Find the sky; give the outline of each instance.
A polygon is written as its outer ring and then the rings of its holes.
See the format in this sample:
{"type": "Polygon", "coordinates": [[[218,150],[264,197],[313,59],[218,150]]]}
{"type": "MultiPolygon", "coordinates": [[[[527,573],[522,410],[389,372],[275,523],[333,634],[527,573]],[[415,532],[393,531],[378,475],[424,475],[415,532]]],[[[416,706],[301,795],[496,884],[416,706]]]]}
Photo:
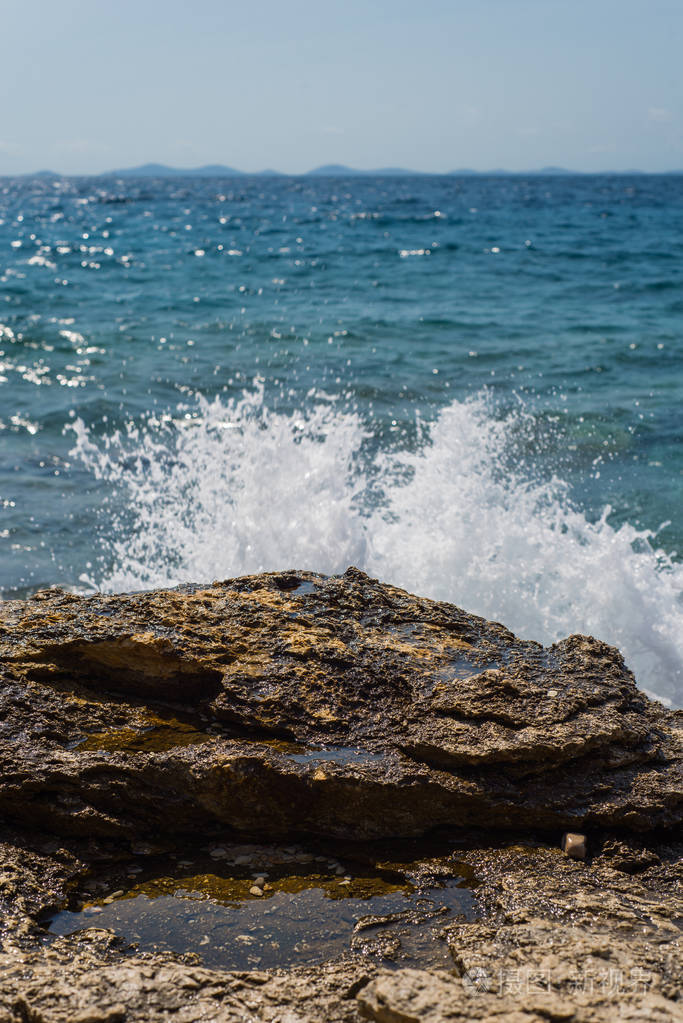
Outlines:
{"type": "Polygon", "coordinates": [[[321,164],[342,163],[365,169],[395,166],[441,173],[457,168],[526,170],[552,165],[587,171],[638,169],[656,171],[683,169],[683,0],[272,0],[0,0],[0,175],[49,169],[64,173],[96,173],[153,161],[186,168],[218,162],[251,172],[268,168],[299,174],[321,164]]]}

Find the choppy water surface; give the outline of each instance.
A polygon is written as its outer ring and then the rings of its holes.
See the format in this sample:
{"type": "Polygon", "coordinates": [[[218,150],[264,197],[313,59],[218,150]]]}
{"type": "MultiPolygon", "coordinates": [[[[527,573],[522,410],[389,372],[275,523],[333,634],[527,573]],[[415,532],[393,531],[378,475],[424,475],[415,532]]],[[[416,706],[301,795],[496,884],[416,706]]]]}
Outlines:
{"type": "Polygon", "coordinates": [[[0,592],[7,598],[53,583],[118,590],[292,567],[335,573],[353,563],[385,579],[503,621],[523,636],[545,642],[579,630],[621,646],[642,687],[683,704],[683,524],[680,513],[683,495],[683,177],[586,177],[567,178],[241,179],[212,180],[18,179],[0,181],[0,592]]]}

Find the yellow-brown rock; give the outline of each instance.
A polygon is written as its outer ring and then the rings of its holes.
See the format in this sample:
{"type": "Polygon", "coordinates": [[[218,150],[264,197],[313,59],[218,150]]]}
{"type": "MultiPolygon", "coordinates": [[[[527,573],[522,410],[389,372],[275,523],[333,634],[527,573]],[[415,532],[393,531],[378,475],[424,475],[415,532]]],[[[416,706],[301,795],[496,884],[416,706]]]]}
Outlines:
{"type": "Polygon", "coordinates": [[[640,693],[617,650],[590,638],[573,636],[547,649],[450,605],[415,597],[350,568],[342,577],[327,578],[309,573],[264,574],[208,585],[128,595],[78,597],[60,590],[41,591],[28,601],[0,604],[1,698],[0,811],[13,821],[39,825],[61,834],[139,835],[147,831],[185,831],[215,823],[232,831],[279,836],[292,832],[364,838],[422,834],[439,826],[576,830],[599,827],[628,831],[676,828],[682,814],[680,719],[640,693]]]}
{"type": "MultiPolygon", "coordinates": [[[[590,638],[575,635],[546,649],[448,604],[421,599],[350,569],[339,578],[292,571],[139,594],[81,597],[56,589],[0,606],[0,1023],[187,1023],[191,1021],[319,1023],[499,1021],[503,1023],[610,1023],[615,1019],[682,1020],[683,919],[681,713],[670,713],[640,692],[617,650],[590,638]],[[146,893],[173,891],[168,863],[183,877],[184,856],[203,855],[207,897],[219,887],[265,906],[277,882],[256,871],[240,843],[277,842],[303,871],[324,860],[324,889],[339,897],[358,884],[333,857],[353,846],[359,861],[376,862],[379,837],[395,849],[409,836],[415,862],[400,869],[394,887],[441,885],[457,861],[468,879],[474,910],[468,919],[439,918],[436,928],[451,967],[437,970],[410,959],[391,920],[374,942],[362,927],[346,953],[319,964],[285,971],[208,969],[184,954],[138,952],[92,922],[81,932],[55,939],[43,930],[48,913],[92,899],[93,879],[109,878],[104,908],[139,884],[146,893]],[[570,859],[559,850],[562,831],[588,835],[586,862],[570,859]],[[435,831],[447,852],[439,860],[428,845],[435,831]]],[[[435,918],[419,910],[412,925],[434,941],[435,918]]]]}

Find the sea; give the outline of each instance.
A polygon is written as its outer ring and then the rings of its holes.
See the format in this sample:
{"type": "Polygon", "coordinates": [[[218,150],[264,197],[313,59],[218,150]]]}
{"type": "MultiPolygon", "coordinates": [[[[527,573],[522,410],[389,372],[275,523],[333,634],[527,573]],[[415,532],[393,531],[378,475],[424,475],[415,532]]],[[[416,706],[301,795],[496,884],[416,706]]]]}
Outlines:
{"type": "Polygon", "coordinates": [[[354,564],[380,579],[502,622],[523,637],[549,643],[572,633],[588,633],[620,648],[640,687],[669,705],[683,706],[683,175],[438,176],[42,177],[0,178],[0,598],[10,600],[56,584],[80,593],[133,591],[290,567],[335,574],[354,564]]]}

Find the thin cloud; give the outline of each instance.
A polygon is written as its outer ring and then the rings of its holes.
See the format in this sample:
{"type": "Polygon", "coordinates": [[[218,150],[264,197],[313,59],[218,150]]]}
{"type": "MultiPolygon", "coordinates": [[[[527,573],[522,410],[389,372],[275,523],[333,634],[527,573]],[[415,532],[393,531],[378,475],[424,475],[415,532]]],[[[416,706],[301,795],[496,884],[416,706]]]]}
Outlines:
{"type": "Polygon", "coordinates": [[[673,119],[673,114],[668,108],[662,107],[648,107],[648,119],[657,123],[670,123],[673,119]]]}

